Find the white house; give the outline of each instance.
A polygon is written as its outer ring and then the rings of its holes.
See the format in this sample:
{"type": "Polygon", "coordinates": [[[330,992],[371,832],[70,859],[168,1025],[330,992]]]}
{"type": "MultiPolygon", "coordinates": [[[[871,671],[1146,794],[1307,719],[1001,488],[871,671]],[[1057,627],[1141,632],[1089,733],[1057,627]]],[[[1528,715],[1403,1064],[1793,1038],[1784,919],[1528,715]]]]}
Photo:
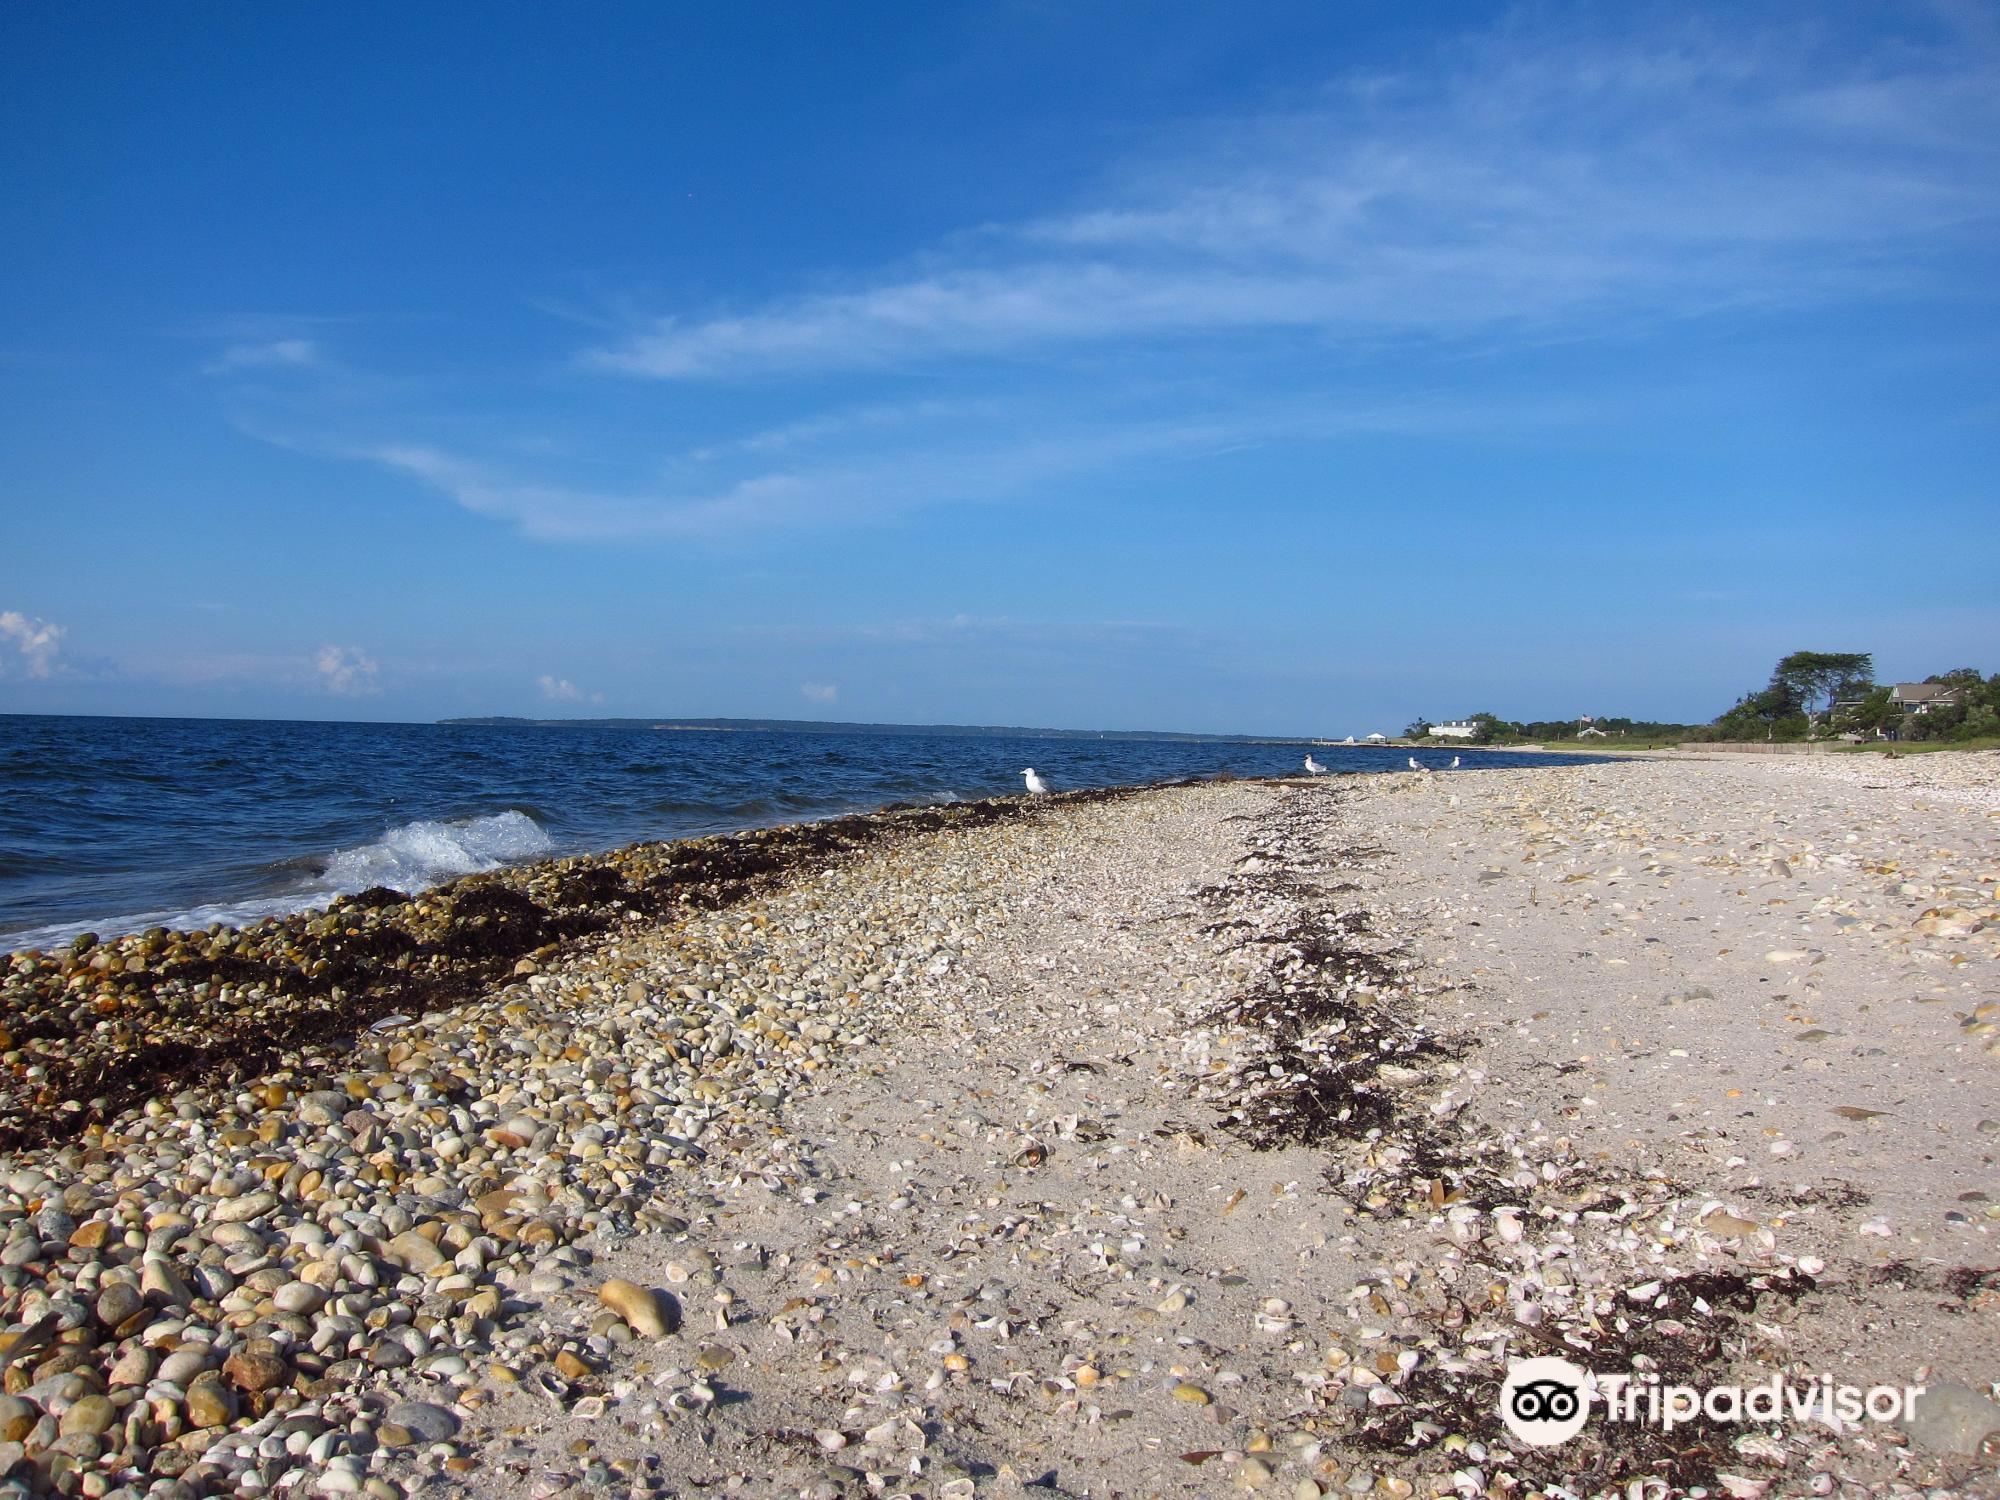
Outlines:
{"type": "Polygon", "coordinates": [[[1476,737],[1479,731],[1479,725],[1472,720],[1458,720],[1429,725],[1427,732],[1430,737],[1468,740],[1476,737]]]}

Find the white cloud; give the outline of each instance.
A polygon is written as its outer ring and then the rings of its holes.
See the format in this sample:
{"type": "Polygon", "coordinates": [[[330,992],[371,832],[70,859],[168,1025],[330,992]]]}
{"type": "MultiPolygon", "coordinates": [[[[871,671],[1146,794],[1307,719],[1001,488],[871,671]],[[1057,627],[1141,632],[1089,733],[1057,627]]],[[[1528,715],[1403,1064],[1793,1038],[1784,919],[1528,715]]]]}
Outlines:
{"type": "Polygon", "coordinates": [[[808,700],[815,703],[829,705],[837,702],[839,691],[837,684],[807,683],[801,686],[801,694],[808,700]]]}
{"type": "Polygon", "coordinates": [[[1153,459],[1213,453],[1280,439],[1310,439],[1357,433],[1427,434],[1492,428],[1510,430],[1578,417],[1575,405],[1522,400],[1436,403],[1424,400],[1343,404],[1320,394],[1264,398],[1233,409],[1110,419],[1101,411],[1061,412],[1023,401],[980,425],[927,433],[921,442],[891,451],[797,462],[794,467],[712,480],[709,485],[661,483],[622,491],[589,489],[524,476],[507,468],[419,444],[391,444],[345,451],[424,482],[474,514],[513,524],[536,540],[586,542],[628,538],[714,539],[880,521],[923,507],[995,501],[1076,475],[1153,459]]]}
{"type": "Polygon", "coordinates": [[[217,374],[246,370],[298,368],[312,367],[320,362],[320,348],[314,340],[296,337],[231,344],[205,367],[208,373],[217,374]]]}
{"type": "Polygon", "coordinates": [[[1822,37],[1813,22],[1723,34],[1699,19],[1610,40],[1517,18],[1462,45],[1420,76],[1343,78],[1307,112],[1217,123],[1072,211],[967,234],[908,266],[854,278],[845,290],[794,297],[713,317],[660,317],[586,357],[600,369],[667,379],[727,378],[934,361],[1121,340],[1302,333],[1339,339],[1455,338],[1507,329],[1541,331],[1889,289],[1935,254],[1990,244],[2000,193],[2000,48],[1970,20],[1929,40],[1866,48],[1822,37]]]}
{"type": "MultiPolygon", "coordinates": [[[[1500,443],[1647,414],[1648,366],[1553,397],[1531,377],[1512,387],[1480,373],[1491,356],[1568,342],[1625,338],[1658,322],[1725,311],[1964,290],[2000,223],[2000,43],[1943,6],[1895,22],[1895,46],[1826,36],[1838,22],[1806,11],[1678,17],[1671,11],[1523,11],[1422,58],[1409,74],[1333,79],[1304,109],[1188,125],[1069,206],[964,232],[899,262],[816,277],[816,291],[723,311],[614,322],[583,363],[628,375],[683,381],[773,377],[849,368],[948,368],[951,382],[800,382],[755,403],[757,431],[676,435],[674,452],[645,454],[628,426],[466,438],[467,424],[383,427],[335,443],[297,435],[292,407],[247,429],[266,441],[382,465],[536,541],[753,540],[779,532],[874,523],[922,508],[1059,495],[1079,475],[1129,474],[1261,444],[1305,444],[1358,434],[1471,436],[1500,443]]],[[[268,324],[211,331],[245,349],[307,344],[313,324],[268,324]]],[[[408,423],[422,392],[401,391],[371,408],[408,423]]],[[[363,402],[324,403],[350,421],[363,402]]]]}
{"type": "Polygon", "coordinates": [[[544,698],[557,702],[581,702],[587,700],[593,703],[603,703],[604,695],[600,692],[587,693],[569,680],[546,674],[536,678],[536,683],[544,698]]]}
{"type": "Polygon", "coordinates": [[[19,611],[0,611],[0,639],[14,647],[27,677],[42,679],[50,677],[56,669],[65,627],[39,619],[32,619],[19,611]]]}
{"type": "Polygon", "coordinates": [[[314,666],[326,691],[339,696],[361,696],[379,691],[377,684],[378,663],[357,648],[325,645],[315,655],[314,666]]]}

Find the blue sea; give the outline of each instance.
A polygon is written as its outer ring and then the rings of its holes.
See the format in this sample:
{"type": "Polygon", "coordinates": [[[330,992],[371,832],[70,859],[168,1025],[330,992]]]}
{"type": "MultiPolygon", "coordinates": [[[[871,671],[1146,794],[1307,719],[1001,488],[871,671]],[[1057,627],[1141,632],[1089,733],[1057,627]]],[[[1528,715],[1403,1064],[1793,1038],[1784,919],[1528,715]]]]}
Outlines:
{"type": "MultiPolygon", "coordinates": [[[[106,937],[152,926],[201,927],[320,907],[338,895],[382,885],[410,892],[496,866],[632,843],[812,819],[900,803],[938,803],[1022,792],[1021,768],[1033,766],[1058,790],[1231,773],[1252,777],[1298,771],[1307,747],[1285,742],[826,732],[734,732],[609,728],[0,716],[0,952],[59,943],[87,929],[106,937]]],[[[1333,771],[1404,770],[1407,749],[1315,747],[1314,756],[1333,771]]],[[[1466,767],[1589,759],[1463,750],[1466,767]]],[[[1442,769],[1455,751],[1423,749],[1419,758],[1442,769]]]]}

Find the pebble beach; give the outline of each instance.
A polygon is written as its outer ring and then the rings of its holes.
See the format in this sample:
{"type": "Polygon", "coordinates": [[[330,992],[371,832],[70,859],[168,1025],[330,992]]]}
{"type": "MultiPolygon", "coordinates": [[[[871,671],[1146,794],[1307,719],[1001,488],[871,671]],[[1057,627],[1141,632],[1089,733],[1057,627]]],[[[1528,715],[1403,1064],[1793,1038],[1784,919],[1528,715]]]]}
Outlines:
{"type": "Polygon", "coordinates": [[[2000,1494],[2000,777],[2000,754],[1650,759],[1584,766],[1214,782],[899,811],[476,875],[412,899],[383,890],[240,930],[93,938],[1,961],[0,1495],[743,1496],[1207,1496],[2000,1494]],[[1496,1405],[1508,1360],[1545,1353],[1697,1383],[1784,1377],[1927,1387],[1914,1416],[1895,1423],[1599,1423],[1555,1449],[1511,1438],[1496,1405]]]}

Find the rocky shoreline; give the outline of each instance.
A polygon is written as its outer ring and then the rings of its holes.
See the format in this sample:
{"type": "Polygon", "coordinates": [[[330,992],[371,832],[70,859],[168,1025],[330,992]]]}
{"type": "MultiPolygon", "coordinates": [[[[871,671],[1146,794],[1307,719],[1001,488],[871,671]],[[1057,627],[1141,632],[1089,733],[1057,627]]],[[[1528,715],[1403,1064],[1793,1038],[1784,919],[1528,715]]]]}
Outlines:
{"type": "MultiPolygon", "coordinates": [[[[903,808],[532,863],[465,877],[416,895],[380,888],[337,899],[326,909],[234,927],[182,932],[161,928],[105,939],[88,932],[56,952],[24,951],[0,958],[0,1150],[68,1140],[162,1090],[256,1076],[298,1049],[337,1045],[392,1014],[442,1009],[616,925],[727,906],[776,887],[801,870],[825,867],[885,840],[1022,816],[1030,806],[1020,799],[995,799],[937,807],[903,808]]],[[[1121,795],[1114,791],[1065,794],[1063,803],[1121,795]]]]}
{"type": "MultiPolygon", "coordinates": [[[[1854,1239],[1833,1220],[1887,1220],[1870,1192],[1926,1203],[1980,1168],[1975,1101],[1959,1156],[1899,1146],[1839,1209],[1801,1127],[1781,1210],[1713,1130],[1607,1122],[1605,1104],[1668,1060],[1651,1044],[1543,1041],[1550,1001],[1580,1026],[1597,992],[1549,975],[1609,921],[1638,961],[1694,970],[1732,921],[1772,921],[1743,871],[1798,883],[1838,873],[1727,835],[1669,874],[1695,922],[1654,934],[1626,920],[1675,839],[1756,795],[1820,806],[1788,773],[1682,764],[1206,785],[914,811],[534,866],[400,903],[365,900],[220,941],[170,933],[10,962],[14,1148],[0,1170],[0,1495],[627,1495],[1291,1494],[1295,1495],[1991,1493],[1978,1449],[1995,1307],[1984,1193],[1960,1194],[1956,1224],[1854,1239]],[[1562,1450],[1525,1447],[1500,1425],[1495,1397],[1508,1358],[1553,1351],[1695,1381],[1756,1367],[1798,1371],[1871,1337],[1856,1313],[1883,1316],[1965,1400],[1929,1431],[1596,1427],[1562,1450]],[[255,1004],[183,964],[259,963],[255,1004]],[[90,1062],[156,1053],[114,1096],[90,1062]]],[[[1904,885],[1984,892],[1996,831],[1954,804],[1955,845],[1904,885]]],[[[1991,979],[1991,917],[1917,931],[1934,973],[1991,979]]],[[[1722,1069],[1775,1098],[1790,1053],[1744,1034],[1722,1069]]],[[[1880,924],[1909,968],[1910,939],[1836,881],[1800,910],[1880,924]]],[[[1879,809],[1886,837],[1943,837],[1901,803],[1879,809]]],[[[1990,1070],[1974,1004],[1960,1044],[1990,1070]]]]}

